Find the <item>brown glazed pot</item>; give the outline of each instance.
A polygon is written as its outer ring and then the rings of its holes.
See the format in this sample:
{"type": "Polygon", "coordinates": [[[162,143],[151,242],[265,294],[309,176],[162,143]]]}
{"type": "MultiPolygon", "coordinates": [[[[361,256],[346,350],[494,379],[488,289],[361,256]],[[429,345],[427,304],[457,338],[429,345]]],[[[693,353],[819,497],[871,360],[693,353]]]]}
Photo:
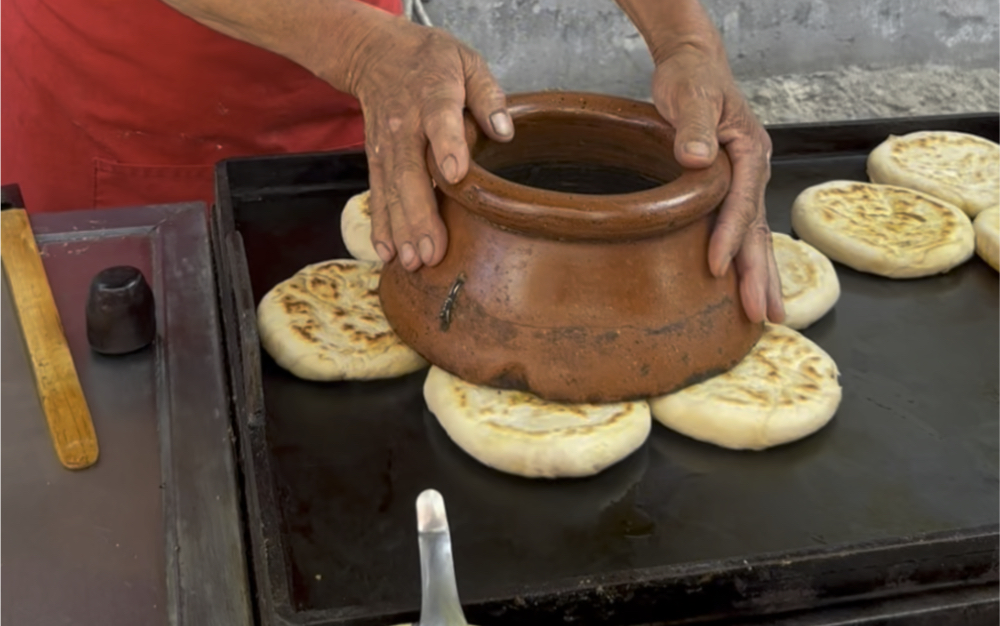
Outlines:
{"type": "Polygon", "coordinates": [[[734,270],[717,279],[710,274],[707,258],[709,235],[730,182],[731,165],[724,151],[709,169],[683,171],[673,157],[674,131],[650,104],[596,94],[549,92],[510,96],[508,100],[517,135],[509,145],[492,142],[468,116],[465,127],[473,161],[467,176],[455,186],[447,183],[428,154],[441,215],[449,233],[448,251],[440,265],[408,273],[396,259],[383,269],[380,293],[383,310],[395,332],[430,362],[472,383],[501,388],[527,390],[549,400],[568,402],[610,402],[665,394],[727,370],[741,360],[761,336],[763,325],[751,323],[742,310],[734,270]],[[533,168],[535,179],[563,180],[574,171],[575,192],[557,191],[514,183],[492,172],[524,165],[516,181],[533,168]],[[636,187],[612,188],[615,171],[646,176],[647,190],[607,194],[636,187]],[[570,165],[561,178],[552,165],[570,165]]]}

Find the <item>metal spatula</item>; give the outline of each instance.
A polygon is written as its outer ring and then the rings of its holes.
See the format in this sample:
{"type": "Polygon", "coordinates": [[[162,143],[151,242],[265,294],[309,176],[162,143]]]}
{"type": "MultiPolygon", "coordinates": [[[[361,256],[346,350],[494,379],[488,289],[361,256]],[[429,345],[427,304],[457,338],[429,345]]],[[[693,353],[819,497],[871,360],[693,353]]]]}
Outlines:
{"type": "Polygon", "coordinates": [[[416,503],[422,583],[422,602],[420,618],[417,626],[468,626],[458,596],[452,553],[452,546],[443,497],[434,489],[423,491],[418,497],[416,503]]]}

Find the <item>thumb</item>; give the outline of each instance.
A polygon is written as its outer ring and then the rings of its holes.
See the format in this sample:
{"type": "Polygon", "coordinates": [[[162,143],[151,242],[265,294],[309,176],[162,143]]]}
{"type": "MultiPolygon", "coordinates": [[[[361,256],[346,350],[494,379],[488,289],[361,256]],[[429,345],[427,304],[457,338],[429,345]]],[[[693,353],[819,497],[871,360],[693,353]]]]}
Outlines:
{"type": "Polygon", "coordinates": [[[719,147],[717,130],[722,108],[715,99],[701,96],[690,95],[680,98],[675,108],[676,114],[667,120],[677,129],[674,145],[674,155],[679,164],[688,168],[702,168],[710,166],[716,159],[719,147]]]}
{"type": "Polygon", "coordinates": [[[460,49],[462,53],[466,85],[466,102],[469,110],[487,135],[495,141],[506,142],[512,140],[514,133],[513,123],[506,102],[506,96],[485,62],[478,54],[466,49],[460,49]]]}

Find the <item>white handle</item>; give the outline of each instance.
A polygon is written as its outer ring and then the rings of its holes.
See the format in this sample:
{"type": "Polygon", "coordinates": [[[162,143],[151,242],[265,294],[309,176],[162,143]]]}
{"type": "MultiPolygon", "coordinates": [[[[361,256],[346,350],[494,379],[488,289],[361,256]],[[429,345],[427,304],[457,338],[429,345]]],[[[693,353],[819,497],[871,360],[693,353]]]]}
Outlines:
{"type": "Polygon", "coordinates": [[[416,503],[418,526],[422,584],[422,602],[419,626],[468,626],[459,600],[455,575],[450,535],[443,497],[435,490],[426,490],[419,495],[416,503]]]}

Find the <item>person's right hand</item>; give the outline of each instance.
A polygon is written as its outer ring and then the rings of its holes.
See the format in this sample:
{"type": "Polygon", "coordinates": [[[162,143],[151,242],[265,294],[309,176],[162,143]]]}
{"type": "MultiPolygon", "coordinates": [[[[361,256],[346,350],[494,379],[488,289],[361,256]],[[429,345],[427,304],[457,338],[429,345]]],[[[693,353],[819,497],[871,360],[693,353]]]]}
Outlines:
{"type": "Polygon", "coordinates": [[[366,151],[370,170],[372,242],[380,258],[386,263],[398,254],[402,266],[411,271],[441,262],[448,244],[447,231],[439,215],[426,161],[426,146],[429,141],[438,167],[449,182],[458,183],[467,173],[471,156],[465,138],[463,111],[467,107],[489,137],[497,141],[510,141],[514,131],[504,94],[481,57],[445,31],[421,26],[396,17],[387,19],[383,28],[375,29],[355,52],[350,79],[351,92],[360,100],[365,120],[366,151]]]}
{"type": "Polygon", "coordinates": [[[367,157],[369,161],[372,217],[372,242],[380,257],[387,262],[397,256],[408,271],[439,263],[447,250],[447,234],[437,208],[425,156],[428,140],[438,167],[449,182],[458,183],[468,172],[470,156],[465,140],[463,111],[468,108],[488,136],[495,141],[509,141],[515,132],[506,105],[506,98],[481,57],[444,31],[424,27],[358,0],[246,0],[164,0],[167,4],[216,31],[289,58],[339,90],[358,97],[364,114],[367,157]]]}

